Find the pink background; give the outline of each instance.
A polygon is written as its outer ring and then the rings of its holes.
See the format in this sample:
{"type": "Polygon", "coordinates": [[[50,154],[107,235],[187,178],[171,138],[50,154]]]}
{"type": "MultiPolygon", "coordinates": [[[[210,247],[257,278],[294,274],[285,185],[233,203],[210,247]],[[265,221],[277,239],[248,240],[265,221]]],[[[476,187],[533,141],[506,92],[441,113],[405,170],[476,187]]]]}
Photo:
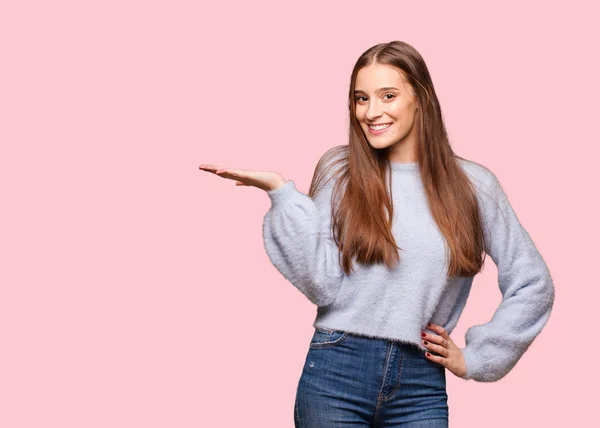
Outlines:
{"type": "MultiPolygon", "coordinates": [[[[447,372],[451,427],[501,427],[584,426],[597,416],[598,339],[596,319],[598,298],[598,117],[599,82],[597,12],[592,2],[572,1],[552,5],[547,2],[438,2],[298,2],[90,1],[4,1],[0,2],[0,178],[2,227],[0,242],[0,427],[292,427],[294,397],[309,343],[316,308],[274,269],[267,258],[262,241],[262,220],[271,203],[265,193],[198,170],[200,163],[279,171],[306,193],[317,161],[327,148],[347,142],[347,92],[352,65],[363,51],[377,43],[403,39],[422,53],[429,67],[455,152],[489,167],[499,177],[519,217],[551,269],[556,287],[556,307],[545,329],[510,374],[497,383],[466,382],[447,372]]],[[[451,337],[463,347],[466,327],[488,321],[500,300],[495,267],[490,260],[485,273],[477,275],[467,309],[451,337]]]]}

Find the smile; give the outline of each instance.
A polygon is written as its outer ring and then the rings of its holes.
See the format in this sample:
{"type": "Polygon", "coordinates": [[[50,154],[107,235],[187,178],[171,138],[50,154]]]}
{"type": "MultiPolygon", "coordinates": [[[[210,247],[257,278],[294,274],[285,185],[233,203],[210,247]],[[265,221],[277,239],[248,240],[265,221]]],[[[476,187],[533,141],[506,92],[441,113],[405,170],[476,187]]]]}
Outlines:
{"type": "Polygon", "coordinates": [[[372,135],[377,136],[382,134],[388,131],[389,129],[393,124],[394,123],[389,123],[385,124],[369,125],[369,133],[372,135]]]}
{"type": "Polygon", "coordinates": [[[388,124],[369,125],[369,128],[375,130],[381,130],[389,127],[390,125],[391,127],[391,123],[386,123],[388,124]]]}

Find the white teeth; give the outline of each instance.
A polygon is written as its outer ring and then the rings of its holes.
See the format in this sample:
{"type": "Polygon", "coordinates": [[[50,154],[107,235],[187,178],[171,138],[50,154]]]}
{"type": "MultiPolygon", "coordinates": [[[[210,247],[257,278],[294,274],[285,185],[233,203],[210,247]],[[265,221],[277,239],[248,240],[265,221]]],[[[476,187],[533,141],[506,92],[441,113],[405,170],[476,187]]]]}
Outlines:
{"type": "Polygon", "coordinates": [[[373,126],[369,125],[370,128],[374,130],[379,130],[384,129],[392,125],[390,124],[387,124],[383,125],[373,126]]]}

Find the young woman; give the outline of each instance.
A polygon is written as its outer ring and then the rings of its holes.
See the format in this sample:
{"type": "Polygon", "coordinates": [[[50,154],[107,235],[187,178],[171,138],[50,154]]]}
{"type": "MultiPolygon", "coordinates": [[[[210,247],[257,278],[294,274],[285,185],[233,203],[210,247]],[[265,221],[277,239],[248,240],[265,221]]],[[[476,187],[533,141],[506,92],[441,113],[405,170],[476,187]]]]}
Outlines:
{"type": "Polygon", "coordinates": [[[203,164],[200,168],[243,185],[259,187],[267,192],[272,204],[264,219],[263,233],[266,252],[274,266],[318,308],[306,362],[297,389],[294,418],[296,427],[368,426],[373,427],[439,428],[448,426],[446,370],[461,378],[484,382],[498,381],[512,369],[548,320],[554,301],[554,286],[548,267],[514,212],[496,176],[484,166],[457,156],[451,149],[435,90],[424,60],[412,46],[396,40],[369,48],[358,60],[351,75],[349,99],[350,124],[348,144],[330,148],[318,161],[308,195],[299,192],[292,181],[273,171],[236,170],[203,164]],[[467,329],[464,348],[458,348],[450,336],[466,303],[474,276],[482,270],[486,253],[497,266],[502,301],[489,322],[467,329]]]}

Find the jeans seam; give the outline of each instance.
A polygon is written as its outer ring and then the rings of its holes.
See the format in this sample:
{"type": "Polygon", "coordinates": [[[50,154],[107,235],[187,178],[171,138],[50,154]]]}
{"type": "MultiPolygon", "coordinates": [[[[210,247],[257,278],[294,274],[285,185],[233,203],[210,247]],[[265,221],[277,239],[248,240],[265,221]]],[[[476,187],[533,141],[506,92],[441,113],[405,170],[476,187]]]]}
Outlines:
{"type": "Polygon", "coordinates": [[[393,346],[392,342],[388,342],[388,347],[385,360],[384,359],[383,375],[382,384],[378,392],[376,405],[375,412],[373,420],[374,425],[379,414],[381,403],[382,405],[381,393],[385,385],[387,378],[387,373],[389,365],[389,357],[393,346]]]}
{"type": "Polygon", "coordinates": [[[300,421],[299,411],[298,406],[298,396],[300,392],[300,386],[301,378],[299,379],[296,390],[296,394],[294,404],[294,410],[296,418],[296,420],[298,424],[298,426],[301,426],[300,421]]]}
{"type": "Polygon", "coordinates": [[[324,342],[318,342],[312,343],[312,341],[309,345],[309,348],[318,349],[316,348],[326,347],[329,345],[335,345],[343,342],[346,338],[346,334],[345,332],[337,339],[332,341],[324,342]]]}
{"type": "Polygon", "coordinates": [[[396,381],[396,385],[390,394],[382,399],[382,401],[384,401],[388,400],[393,397],[393,396],[398,390],[400,386],[401,374],[403,367],[403,365],[404,353],[401,353],[399,365],[398,374],[396,381]]]}

